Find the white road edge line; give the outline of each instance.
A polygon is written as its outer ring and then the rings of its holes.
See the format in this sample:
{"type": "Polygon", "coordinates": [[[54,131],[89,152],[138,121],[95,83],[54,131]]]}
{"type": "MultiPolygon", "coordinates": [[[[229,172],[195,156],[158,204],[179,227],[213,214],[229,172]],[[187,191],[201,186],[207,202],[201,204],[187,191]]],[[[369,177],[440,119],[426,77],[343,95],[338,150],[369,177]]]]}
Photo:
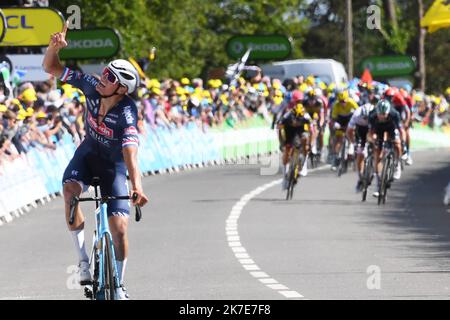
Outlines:
{"type": "MultiPolygon", "coordinates": [[[[305,297],[296,291],[291,290],[286,286],[280,283],[261,270],[247,252],[240,242],[240,237],[238,231],[238,220],[244,208],[251,199],[270,188],[281,183],[282,179],[278,179],[258,187],[241,197],[239,201],[233,206],[226,221],[226,232],[228,245],[232,250],[236,258],[243,268],[250,273],[250,275],[257,279],[267,287],[276,291],[285,297],[290,299],[301,298],[305,297]]],[[[311,169],[308,172],[312,172],[331,168],[330,165],[326,165],[319,168],[311,169]]]]}

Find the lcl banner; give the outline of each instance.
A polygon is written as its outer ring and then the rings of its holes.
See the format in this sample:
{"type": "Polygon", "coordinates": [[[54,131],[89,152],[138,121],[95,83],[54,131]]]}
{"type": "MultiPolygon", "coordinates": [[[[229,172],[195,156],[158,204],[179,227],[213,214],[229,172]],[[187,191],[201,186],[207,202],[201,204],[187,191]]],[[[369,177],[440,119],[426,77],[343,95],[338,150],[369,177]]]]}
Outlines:
{"type": "MultiPolygon", "coordinates": [[[[64,22],[64,18],[60,12],[52,8],[36,8],[1,8],[6,22],[6,30],[5,35],[2,41],[0,41],[0,46],[13,46],[17,47],[30,46],[48,46],[52,34],[63,30],[64,22]]],[[[1,21],[0,23],[0,33],[1,31],[1,21]]]]}
{"type": "Polygon", "coordinates": [[[4,37],[6,30],[6,20],[2,10],[0,8],[0,43],[1,43],[4,37]]]}

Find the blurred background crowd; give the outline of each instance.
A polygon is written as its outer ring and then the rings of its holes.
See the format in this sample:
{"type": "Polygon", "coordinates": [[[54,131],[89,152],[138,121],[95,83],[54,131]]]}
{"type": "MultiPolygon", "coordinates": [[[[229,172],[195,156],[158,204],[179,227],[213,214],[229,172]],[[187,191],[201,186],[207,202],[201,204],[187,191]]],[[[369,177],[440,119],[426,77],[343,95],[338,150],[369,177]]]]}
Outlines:
{"type": "MultiPolygon", "coordinates": [[[[212,127],[227,126],[233,128],[238,123],[255,116],[265,119],[270,126],[274,118],[295,100],[302,100],[308,98],[322,99],[324,103],[332,106],[337,90],[346,89],[357,102],[361,99],[365,91],[370,90],[382,95],[387,86],[377,82],[361,87],[358,79],[339,84],[332,83],[328,85],[313,76],[305,77],[301,76],[285,80],[271,79],[258,72],[251,77],[241,77],[230,84],[225,83],[218,79],[212,79],[205,82],[201,79],[145,79],[133,97],[139,107],[139,130],[144,138],[154,129],[161,126],[173,130],[192,121],[205,130],[212,127]]],[[[68,84],[56,83],[54,79],[46,82],[32,83],[28,82],[19,84],[11,93],[6,87],[0,87],[0,165],[5,161],[10,161],[25,154],[32,148],[55,149],[64,134],[69,133],[76,145],[83,140],[85,134],[84,125],[85,98],[82,92],[68,84]]],[[[430,95],[408,88],[401,88],[402,95],[409,100],[414,119],[414,126],[428,126],[433,128],[449,126],[449,114],[450,88],[438,95],[430,95]]]]}

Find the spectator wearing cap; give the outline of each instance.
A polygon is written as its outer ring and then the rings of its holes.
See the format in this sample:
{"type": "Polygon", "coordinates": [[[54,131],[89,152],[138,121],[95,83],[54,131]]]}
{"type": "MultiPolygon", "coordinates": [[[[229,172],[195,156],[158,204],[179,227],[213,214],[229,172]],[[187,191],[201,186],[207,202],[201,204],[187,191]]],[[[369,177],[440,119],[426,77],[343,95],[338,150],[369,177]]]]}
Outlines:
{"type": "MultiPolygon", "coordinates": [[[[7,106],[3,104],[0,104],[0,119],[4,118],[3,117],[3,114],[8,110],[7,106]]],[[[1,120],[0,122],[1,124],[1,120]]]]}
{"type": "Polygon", "coordinates": [[[22,103],[24,107],[24,109],[27,109],[29,107],[33,107],[34,104],[37,99],[37,96],[35,91],[34,88],[26,88],[19,97],[19,99],[22,103]]]}

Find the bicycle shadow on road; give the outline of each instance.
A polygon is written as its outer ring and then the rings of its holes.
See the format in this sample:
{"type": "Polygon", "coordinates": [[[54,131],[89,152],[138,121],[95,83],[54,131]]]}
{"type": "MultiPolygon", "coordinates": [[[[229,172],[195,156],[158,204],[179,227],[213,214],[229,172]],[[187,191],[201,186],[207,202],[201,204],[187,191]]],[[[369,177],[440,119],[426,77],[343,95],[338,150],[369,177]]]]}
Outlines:
{"type": "MultiPolygon", "coordinates": [[[[398,242],[405,250],[404,257],[411,258],[427,259],[427,263],[450,270],[450,209],[444,206],[442,201],[444,188],[450,179],[450,162],[429,160],[433,169],[426,169],[414,170],[414,176],[406,172],[403,179],[394,183],[388,193],[385,205],[377,206],[374,201],[368,200],[372,203],[359,210],[364,220],[359,222],[373,228],[386,227],[389,233],[395,235],[392,240],[398,242]],[[435,264],[438,260],[438,265],[435,264]]],[[[415,167],[411,167],[406,170],[411,170],[415,167]]]]}

